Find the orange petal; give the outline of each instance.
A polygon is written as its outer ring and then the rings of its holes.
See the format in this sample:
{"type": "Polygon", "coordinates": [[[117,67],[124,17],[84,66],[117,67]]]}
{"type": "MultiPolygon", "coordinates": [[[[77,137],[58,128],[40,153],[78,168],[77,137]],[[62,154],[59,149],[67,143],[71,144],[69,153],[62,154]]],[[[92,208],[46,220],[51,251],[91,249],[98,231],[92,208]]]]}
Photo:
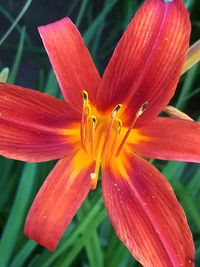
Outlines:
{"type": "MultiPolygon", "coordinates": [[[[131,135],[132,141],[131,150],[133,150],[137,153],[145,157],[150,158],[154,158],[158,159],[182,161],[193,162],[200,162],[200,123],[188,120],[167,118],[160,117],[156,119],[150,123],[146,126],[136,129],[137,135],[137,142],[135,142],[134,137],[134,129],[131,135]]],[[[131,142],[131,138],[127,141],[131,142]]]]}
{"type": "Polygon", "coordinates": [[[99,84],[101,79],[93,62],[89,52],[85,45],[83,40],[78,30],[69,18],[65,18],[53,23],[39,27],[39,32],[43,41],[46,50],[54,70],[66,102],[72,103],[72,105],[78,109],[82,109],[82,91],[85,90],[89,93],[90,102],[94,102],[96,90],[99,84]]]}
{"type": "Polygon", "coordinates": [[[73,143],[70,141],[72,136],[79,136],[79,125],[76,130],[72,128],[73,124],[79,119],[79,114],[76,112],[64,102],[53,97],[31,89],[4,83],[0,83],[0,154],[6,157],[24,161],[37,162],[46,161],[63,157],[71,150],[73,143]],[[69,136],[63,134],[61,129],[68,129],[69,136]]]}
{"type": "Polygon", "coordinates": [[[82,158],[82,162],[77,163],[77,155],[68,155],[68,157],[60,160],[56,165],[45,181],[37,195],[28,214],[25,225],[25,234],[31,239],[46,247],[51,251],[55,250],[56,247],[65,230],[70,223],[82,203],[89,192],[91,187],[90,174],[94,168],[93,162],[84,154],[84,165],[82,158]]]}
{"type": "Polygon", "coordinates": [[[188,226],[184,212],[177,200],[171,187],[167,181],[158,170],[146,161],[132,154],[127,155],[122,158],[120,153],[120,157],[113,160],[110,166],[103,166],[103,196],[105,205],[112,224],[118,236],[127,247],[131,253],[142,265],[150,267],[175,267],[179,266],[186,267],[192,267],[194,256],[194,246],[190,230],[188,226]]]}
{"type": "Polygon", "coordinates": [[[146,102],[148,102],[147,110],[144,113],[138,120],[137,124],[142,124],[156,117],[164,108],[172,97],[178,82],[188,50],[190,33],[190,23],[188,13],[183,4],[182,0],[175,0],[168,2],[161,0],[146,0],[130,23],[118,44],[108,65],[103,76],[100,86],[97,92],[97,107],[103,111],[111,109],[120,103],[123,104],[124,116],[123,121],[130,124],[139,108],[146,102]]]}

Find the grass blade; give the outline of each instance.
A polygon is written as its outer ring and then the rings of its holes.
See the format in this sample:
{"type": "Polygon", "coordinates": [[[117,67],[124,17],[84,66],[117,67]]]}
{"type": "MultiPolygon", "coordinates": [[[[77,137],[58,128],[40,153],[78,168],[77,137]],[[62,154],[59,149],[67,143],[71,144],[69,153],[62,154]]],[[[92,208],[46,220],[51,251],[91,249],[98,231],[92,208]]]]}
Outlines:
{"type": "Polygon", "coordinates": [[[186,103],[185,100],[185,98],[189,93],[191,89],[192,87],[193,89],[193,85],[196,78],[199,65],[200,64],[197,64],[193,66],[188,72],[185,80],[184,85],[179,96],[178,100],[176,104],[176,107],[179,109],[183,109],[186,103]]]}
{"type": "Polygon", "coordinates": [[[88,4],[89,0],[83,0],[81,5],[80,10],[77,17],[76,22],[77,23],[75,23],[77,27],[79,27],[83,18],[84,14],[88,4]]]}
{"type": "Polygon", "coordinates": [[[24,46],[25,36],[26,30],[24,26],[22,29],[22,31],[20,37],[20,39],[18,47],[16,56],[14,62],[8,81],[9,83],[13,83],[15,82],[18,70],[21,60],[24,46]]]}
{"type": "Polygon", "coordinates": [[[2,44],[6,39],[12,31],[16,26],[20,20],[26,12],[28,9],[32,1],[33,0],[28,0],[25,4],[21,11],[17,17],[13,22],[9,29],[7,31],[4,35],[0,40],[0,47],[2,44]]]}
{"type": "Polygon", "coordinates": [[[5,267],[7,266],[14,249],[17,239],[20,230],[23,224],[25,214],[29,200],[32,189],[32,186],[34,181],[36,169],[36,165],[34,164],[26,164],[23,171],[14,202],[10,213],[5,227],[0,241],[0,251],[1,267],[5,267]]]}
{"type": "Polygon", "coordinates": [[[107,214],[105,209],[98,213],[98,214],[95,218],[91,223],[89,229],[87,229],[79,240],[74,248],[72,249],[63,262],[64,263],[61,263],[59,267],[66,267],[70,266],[71,263],[77,255],[88,240],[92,235],[93,233],[92,229],[96,229],[106,216],[107,214]]]}
{"type": "MultiPolygon", "coordinates": [[[[96,230],[93,230],[93,234],[92,235],[85,244],[85,247],[89,262],[90,266],[91,267],[103,267],[103,256],[100,243],[96,230]],[[98,254],[98,258],[97,256],[98,254]]],[[[78,220],[81,222],[85,218],[85,214],[87,214],[91,208],[91,205],[89,199],[86,199],[82,206],[77,215],[78,220]]]]}
{"type": "Polygon", "coordinates": [[[23,266],[24,263],[33,251],[37,245],[34,241],[30,240],[29,239],[18,253],[11,263],[10,263],[9,267],[19,267],[23,266]]]}
{"type": "Polygon", "coordinates": [[[104,19],[105,17],[114,5],[116,4],[117,0],[113,0],[108,3],[108,4],[104,6],[103,10],[101,12],[91,24],[87,30],[84,34],[83,36],[86,44],[88,45],[90,42],[95,32],[104,19]]]}

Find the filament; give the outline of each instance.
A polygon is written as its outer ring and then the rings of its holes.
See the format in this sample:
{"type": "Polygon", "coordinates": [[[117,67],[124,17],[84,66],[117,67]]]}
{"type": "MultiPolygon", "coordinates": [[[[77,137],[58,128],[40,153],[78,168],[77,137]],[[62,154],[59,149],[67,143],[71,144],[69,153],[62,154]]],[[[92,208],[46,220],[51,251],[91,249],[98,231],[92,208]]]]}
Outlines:
{"type": "Polygon", "coordinates": [[[105,140],[102,151],[102,155],[101,159],[103,160],[105,156],[107,150],[109,139],[111,134],[111,130],[112,130],[115,119],[117,113],[120,109],[123,106],[120,104],[118,104],[113,110],[111,114],[111,119],[110,124],[108,130],[106,134],[105,140]]]}
{"type": "Polygon", "coordinates": [[[94,154],[94,149],[95,135],[95,129],[97,124],[97,120],[95,116],[93,114],[91,117],[92,122],[91,137],[91,153],[94,159],[95,155],[94,154]]]}
{"type": "Polygon", "coordinates": [[[143,113],[145,111],[148,104],[148,102],[145,102],[139,109],[136,114],[133,121],[132,122],[123,139],[122,140],[122,141],[119,146],[115,156],[117,157],[120,153],[129,135],[137,120],[143,113]]]}
{"type": "Polygon", "coordinates": [[[89,121],[89,119],[91,115],[91,108],[89,104],[89,100],[87,91],[83,90],[82,95],[83,93],[83,106],[82,110],[81,125],[80,129],[81,143],[82,148],[86,151],[87,151],[86,145],[88,141],[89,121]]]}
{"type": "Polygon", "coordinates": [[[113,155],[115,151],[115,148],[117,143],[118,137],[121,131],[122,127],[122,121],[118,119],[117,118],[118,124],[117,131],[116,132],[112,146],[111,151],[111,153],[109,154],[113,155]]]}
{"type": "MultiPolygon", "coordinates": [[[[99,171],[101,163],[101,149],[98,149],[97,151],[97,155],[96,159],[94,173],[93,171],[90,175],[91,181],[91,188],[92,190],[96,189],[98,179],[99,171]]],[[[99,147],[101,148],[103,144],[103,139],[101,138],[99,143],[99,147]]]]}
{"type": "Polygon", "coordinates": [[[89,128],[89,119],[91,115],[91,109],[89,104],[86,104],[85,109],[85,120],[84,118],[85,122],[85,130],[84,132],[85,144],[87,144],[89,140],[89,132],[88,134],[89,128]]]}

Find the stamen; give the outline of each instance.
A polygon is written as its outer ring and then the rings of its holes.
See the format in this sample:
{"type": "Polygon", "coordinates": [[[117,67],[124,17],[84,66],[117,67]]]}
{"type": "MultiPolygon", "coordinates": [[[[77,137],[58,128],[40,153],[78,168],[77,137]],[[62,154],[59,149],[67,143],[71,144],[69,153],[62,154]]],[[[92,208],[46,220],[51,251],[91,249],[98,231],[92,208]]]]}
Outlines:
{"type": "Polygon", "coordinates": [[[92,124],[91,139],[91,153],[94,159],[94,148],[95,134],[95,129],[97,124],[97,120],[95,116],[93,115],[91,116],[92,124]]]}
{"type": "Polygon", "coordinates": [[[118,104],[113,110],[111,114],[111,118],[115,118],[116,115],[119,110],[121,109],[122,105],[120,104],[118,104]]]}
{"type": "Polygon", "coordinates": [[[103,160],[105,156],[107,150],[109,139],[111,132],[111,131],[113,127],[113,123],[114,123],[117,112],[119,111],[122,106],[121,104],[118,104],[113,110],[111,114],[111,119],[109,127],[106,135],[104,144],[103,146],[101,159],[103,160]]]}
{"type": "Polygon", "coordinates": [[[83,107],[82,112],[81,125],[80,132],[81,138],[81,142],[82,148],[86,151],[87,151],[86,146],[87,141],[88,137],[88,130],[89,118],[91,115],[91,108],[89,104],[89,100],[87,91],[83,90],[82,95],[83,93],[83,107]]]}
{"type": "Polygon", "coordinates": [[[145,102],[140,108],[137,112],[136,114],[136,118],[138,118],[143,114],[147,107],[148,103],[149,102],[145,102]]]}
{"type": "Polygon", "coordinates": [[[93,126],[95,127],[93,128],[96,128],[97,120],[95,116],[93,115],[91,117],[93,126]]]}
{"type": "Polygon", "coordinates": [[[148,102],[145,102],[139,109],[137,112],[135,117],[124,137],[120,145],[119,146],[115,156],[117,157],[120,153],[130,133],[130,132],[134,126],[137,120],[144,112],[145,111],[148,104],[148,102]]]}

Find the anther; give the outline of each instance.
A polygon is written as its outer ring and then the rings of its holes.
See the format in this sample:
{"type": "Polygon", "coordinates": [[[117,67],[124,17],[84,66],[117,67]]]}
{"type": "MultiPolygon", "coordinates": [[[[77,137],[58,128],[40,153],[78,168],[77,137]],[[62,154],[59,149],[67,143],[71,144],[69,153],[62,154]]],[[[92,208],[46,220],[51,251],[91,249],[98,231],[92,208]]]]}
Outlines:
{"type": "Polygon", "coordinates": [[[139,109],[136,114],[136,118],[138,118],[143,114],[147,107],[148,103],[149,102],[145,102],[139,109]]]}
{"type": "Polygon", "coordinates": [[[97,120],[95,116],[93,115],[91,116],[92,122],[92,124],[94,128],[96,128],[97,122],[97,120]]]}
{"type": "Polygon", "coordinates": [[[86,105],[88,104],[89,100],[87,91],[83,90],[82,92],[83,96],[83,104],[86,105]]]}
{"type": "Polygon", "coordinates": [[[120,153],[129,135],[137,120],[144,112],[146,110],[148,103],[149,102],[145,102],[139,109],[136,113],[135,117],[130,126],[123,139],[122,140],[121,144],[119,146],[115,156],[117,157],[120,153]]]}
{"type": "Polygon", "coordinates": [[[113,110],[111,114],[111,118],[115,118],[116,115],[119,110],[121,109],[122,105],[120,104],[118,104],[113,110]]]}

